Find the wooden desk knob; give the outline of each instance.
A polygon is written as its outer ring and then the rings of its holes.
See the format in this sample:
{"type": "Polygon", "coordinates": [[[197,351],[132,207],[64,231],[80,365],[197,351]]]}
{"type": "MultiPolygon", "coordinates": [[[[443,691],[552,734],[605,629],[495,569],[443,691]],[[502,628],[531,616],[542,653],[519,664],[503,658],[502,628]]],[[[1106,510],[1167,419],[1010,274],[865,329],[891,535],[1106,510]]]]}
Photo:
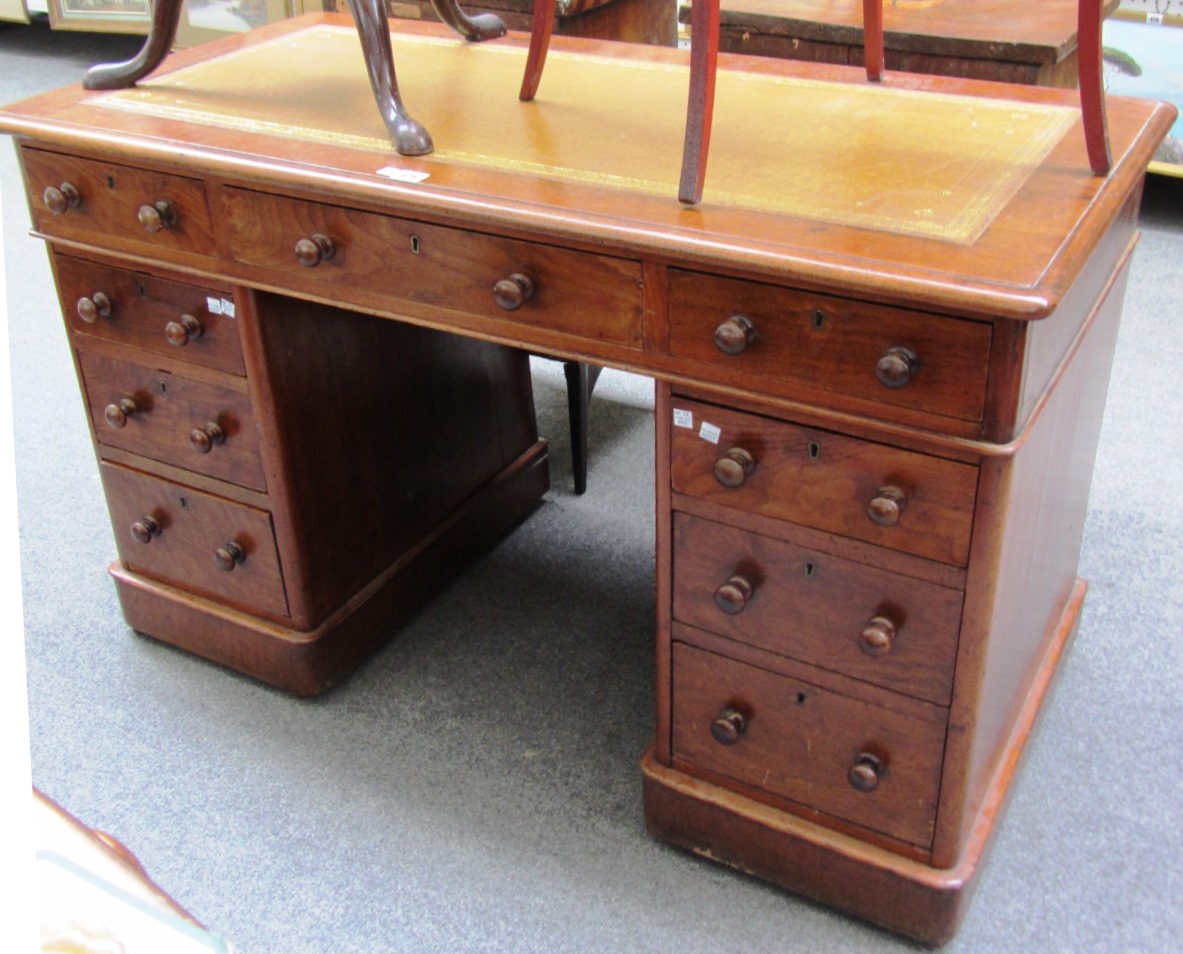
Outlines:
{"type": "Polygon", "coordinates": [[[57,215],[63,214],[70,209],[79,207],[81,203],[81,196],[77,187],[68,182],[62,182],[59,187],[48,186],[43,193],[43,202],[52,214],[57,215]]]}
{"type": "Polygon", "coordinates": [[[741,353],[757,339],[757,331],[751,320],[742,315],[734,315],[718,326],[715,331],[714,338],[717,349],[724,354],[734,356],[741,353]]]}
{"type": "Polygon", "coordinates": [[[918,357],[912,350],[902,346],[894,346],[887,349],[876,365],[876,376],[879,382],[886,387],[896,389],[906,386],[911,380],[918,366],[918,357]]]}
{"type": "Polygon", "coordinates": [[[877,525],[886,527],[895,525],[899,520],[906,507],[907,500],[903,490],[895,486],[888,485],[880,488],[867,506],[866,511],[869,518],[877,525]]]}
{"type": "Polygon", "coordinates": [[[78,301],[76,307],[77,313],[82,320],[89,324],[95,323],[99,317],[106,317],[111,314],[113,306],[111,301],[107,295],[101,291],[94,293],[92,297],[81,297],[78,301]]]}
{"type": "Polygon", "coordinates": [[[189,439],[191,446],[195,452],[202,454],[208,454],[213,446],[223,444],[225,440],[225,433],[218,423],[212,421],[199,428],[195,428],[191,431],[189,439]]]}
{"type": "Polygon", "coordinates": [[[166,229],[176,228],[177,222],[176,210],[168,200],[162,199],[150,204],[143,205],[138,209],[137,217],[140,224],[149,234],[154,234],[166,229]]]}
{"type": "Polygon", "coordinates": [[[309,268],[315,267],[323,261],[332,259],[335,254],[335,246],[332,240],[324,234],[317,233],[308,238],[301,238],[295,245],[295,257],[302,266],[309,268]]]}
{"type": "Polygon", "coordinates": [[[232,571],[237,566],[245,561],[246,555],[245,551],[241,545],[234,541],[228,541],[215,550],[214,556],[216,562],[221,569],[228,572],[232,571]]]}
{"type": "Polygon", "coordinates": [[[736,615],[744,610],[754,591],[753,584],[744,576],[735,574],[716,590],[714,599],[717,606],[721,611],[730,615],[736,615]]]}
{"type": "Polygon", "coordinates": [[[122,398],[117,402],[107,405],[104,411],[104,419],[109,426],[114,429],[120,429],[126,426],[128,420],[139,412],[139,408],[132,398],[122,398]]]}
{"type": "Polygon", "coordinates": [[[158,520],[150,514],[145,514],[139,520],[132,523],[130,530],[133,539],[142,544],[147,544],[155,537],[160,535],[162,529],[158,520]]]}
{"type": "Polygon", "coordinates": [[[164,333],[167,341],[175,347],[183,347],[193,340],[199,339],[204,334],[204,329],[201,323],[195,316],[188,314],[183,314],[178,320],[170,321],[166,324],[164,333]]]}
{"type": "Polygon", "coordinates": [[[862,792],[872,792],[878,787],[884,766],[883,760],[874,755],[865,752],[859,754],[854,764],[848,772],[848,779],[852,787],[862,792]]]}
{"type": "Polygon", "coordinates": [[[755,460],[750,452],[740,446],[728,450],[723,456],[716,460],[713,471],[716,480],[722,486],[733,489],[741,486],[754,469],[755,465],[755,460]]]}
{"type": "Polygon", "coordinates": [[[737,709],[727,707],[722,710],[711,726],[711,733],[713,738],[722,745],[734,745],[747,728],[747,717],[737,709]]]}
{"type": "Polygon", "coordinates": [[[876,657],[886,655],[891,652],[897,632],[897,628],[893,621],[886,617],[876,616],[871,619],[860,634],[859,645],[864,653],[876,657]]]}
{"type": "Polygon", "coordinates": [[[507,311],[513,311],[519,308],[534,295],[535,285],[530,276],[520,273],[515,273],[496,283],[493,290],[495,300],[498,306],[507,311]]]}

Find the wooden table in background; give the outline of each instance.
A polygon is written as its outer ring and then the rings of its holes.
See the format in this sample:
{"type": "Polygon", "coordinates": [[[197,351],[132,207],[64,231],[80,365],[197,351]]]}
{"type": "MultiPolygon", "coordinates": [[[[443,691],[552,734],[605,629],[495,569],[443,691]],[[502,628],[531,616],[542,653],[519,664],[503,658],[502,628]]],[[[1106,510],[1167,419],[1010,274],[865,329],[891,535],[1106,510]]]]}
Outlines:
{"type": "MultiPolygon", "coordinates": [[[[1075,87],[1077,80],[1077,2],[1073,0],[913,0],[884,7],[885,61],[888,70],[1057,87],[1075,87]]],[[[862,0],[723,0],[720,15],[720,51],[825,63],[863,65],[862,0]]],[[[1105,0],[1105,16],[1116,10],[1119,0],[1105,0]]],[[[682,22],[688,22],[689,7],[681,10],[682,22]]]]}

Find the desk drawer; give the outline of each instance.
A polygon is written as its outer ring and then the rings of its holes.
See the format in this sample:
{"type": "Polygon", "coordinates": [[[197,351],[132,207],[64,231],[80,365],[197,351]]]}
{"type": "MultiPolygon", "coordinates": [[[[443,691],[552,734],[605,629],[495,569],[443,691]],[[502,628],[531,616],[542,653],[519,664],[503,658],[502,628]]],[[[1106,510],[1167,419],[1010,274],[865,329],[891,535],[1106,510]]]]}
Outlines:
{"type": "Polygon", "coordinates": [[[101,443],[256,490],[267,489],[259,451],[259,437],[254,413],[247,394],[232,387],[194,380],[179,374],[80,350],[79,359],[96,439],[101,443]]]}
{"type": "Polygon", "coordinates": [[[906,450],[673,397],[674,425],[671,429],[671,481],[674,491],[709,500],[725,506],[786,520],[963,567],[967,562],[977,483],[977,467],[906,450]],[[745,473],[736,460],[750,461],[750,472],[745,473]]]}
{"type": "Polygon", "coordinates": [[[642,273],[638,262],[511,240],[387,216],[228,188],[226,206],[234,257],[239,262],[267,269],[308,286],[331,285],[335,296],[347,299],[355,288],[403,301],[574,334],[632,348],[642,347],[642,273]],[[318,235],[330,242],[319,255],[315,245],[306,246],[308,266],[297,259],[297,242],[311,242],[318,235]],[[533,290],[519,295],[513,275],[526,276],[533,290]],[[499,304],[493,289],[501,282],[510,282],[503,304],[499,304]]]}
{"type": "Polygon", "coordinates": [[[188,591],[248,610],[284,618],[288,610],[271,521],[266,512],[104,461],[100,467],[120,559],[133,572],[161,580],[188,591]]]}
{"type": "Polygon", "coordinates": [[[670,352],[677,357],[712,364],[715,376],[741,387],[790,396],[800,396],[803,389],[826,391],[966,421],[980,421],[983,415],[992,328],[987,323],[953,319],[745,281],[671,270],[669,281],[670,352]],[[736,333],[745,320],[751,325],[750,340],[736,333]],[[722,345],[737,353],[724,353],[716,337],[723,338],[722,345]]]}
{"type": "Polygon", "coordinates": [[[58,254],[55,258],[60,299],[67,322],[73,333],[101,339],[239,375],[245,374],[237,326],[233,314],[232,294],[229,290],[201,287],[58,254]]]}
{"type": "Polygon", "coordinates": [[[84,243],[103,249],[117,248],[215,255],[215,246],[205,188],[201,180],[25,148],[23,158],[35,226],[43,234],[84,243]]]}
{"type": "Polygon", "coordinates": [[[962,591],[905,576],[677,512],[674,516],[674,618],[684,623],[937,704],[949,704],[963,598],[962,591]]]}
{"type": "Polygon", "coordinates": [[[931,722],[914,718],[797,679],[748,665],[677,641],[673,646],[673,755],[676,765],[705,770],[922,848],[931,845],[945,734],[944,721],[937,709],[931,722]]]}

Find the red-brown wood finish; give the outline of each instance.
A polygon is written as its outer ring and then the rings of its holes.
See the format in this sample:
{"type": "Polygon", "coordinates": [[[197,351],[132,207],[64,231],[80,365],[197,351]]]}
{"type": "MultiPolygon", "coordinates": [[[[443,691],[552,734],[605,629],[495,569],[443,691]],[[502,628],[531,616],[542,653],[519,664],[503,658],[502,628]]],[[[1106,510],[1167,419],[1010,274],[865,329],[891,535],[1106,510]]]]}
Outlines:
{"type": "MultiPolygon", "coordinates": [[[[546,445],[536,437],[525,349],[656,377],[656,741],[644,764],[646,822],[657,835],[929,944],[950,938],[966,908],[1025,745],[1079,616],[1085,586],[1076,577],[1080,531],[1145,166],[1175,111],[1143,100],[1108,102],[1112,173],[1097,178],[1085,158],[1085,127],[1076,122],[972,242],[957,243],[722,203],[687,210],[672,197],[608,186],[592,176],[556,181],[530,171],[421,158],[428,179],[410,186],[376,174],[390,153],[337,143],[99,108],[75,87],[0,111],[0,129],[18,135],[35,229],[49,243],[120,550],[111,570],[130,626],[292,692],[312,695],[340,680],[460,569],[527,514],[547,488],[546,445]],[[155,433],[164,408],[183,423],[179,445],[155,433]]],[[[883,81],[901,90],[1077,107],[1071,92],[890,73],[883,81]]],[[[775,90],[781,77],[865,87],[863,70],[719,55],[719,63],[775,90]]],[[[554,37],[555,48],[667,69],[687,67],[682,52],[554,37]]],[[[168,71],[339,19],[313,16],[173,56],[168,71]]],[[[792,174],[791,157],[751,157],[792,174]]],[[[440,37],[439,28],[405,23],[412,35],[440,37]]]]}

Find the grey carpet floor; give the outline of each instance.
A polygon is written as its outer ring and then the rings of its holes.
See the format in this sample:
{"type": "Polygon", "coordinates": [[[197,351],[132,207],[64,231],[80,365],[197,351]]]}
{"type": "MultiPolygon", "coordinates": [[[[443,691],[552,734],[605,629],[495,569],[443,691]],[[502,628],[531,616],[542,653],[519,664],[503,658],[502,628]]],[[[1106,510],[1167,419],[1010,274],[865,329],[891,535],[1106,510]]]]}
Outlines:
{"type": "MultiPolygon", "coordinates": [[[[105,568],[115,550],[43,247],[31,238],[13,150],[0,148],[33,781],[79,817],[120,837],[182,904],[248,954],[373,954],[377,952],[886,952],[911,945],[650,839],[642,826],[638,761],[652,733],[653,515],[652,386],[641,378],[606,373],[594,403],[590,489],[582,498],[571,494],[562,378],[556,363],[537,363],[536,392],[542,431],[553,440],[553,488],[537,513],[429,607],[339,690],[318,701],[297,701],[128,632],[105,568]]],[[[1183,182],[1156,180],[1148,192],[1087,521],[1081,573],[1092,581],[1081,630],[1033,744],[962,933],[947,949],[959,952],[1153,952],[1177,949],[1183,928],[1181,635],[1183,631],[1183,424],[1183,313],[1183,182]]],[[[42,26],[0,28],[0,102],[76,81],[85,65],[129,55],[138,40],[50,32],[42,26]]]]}

